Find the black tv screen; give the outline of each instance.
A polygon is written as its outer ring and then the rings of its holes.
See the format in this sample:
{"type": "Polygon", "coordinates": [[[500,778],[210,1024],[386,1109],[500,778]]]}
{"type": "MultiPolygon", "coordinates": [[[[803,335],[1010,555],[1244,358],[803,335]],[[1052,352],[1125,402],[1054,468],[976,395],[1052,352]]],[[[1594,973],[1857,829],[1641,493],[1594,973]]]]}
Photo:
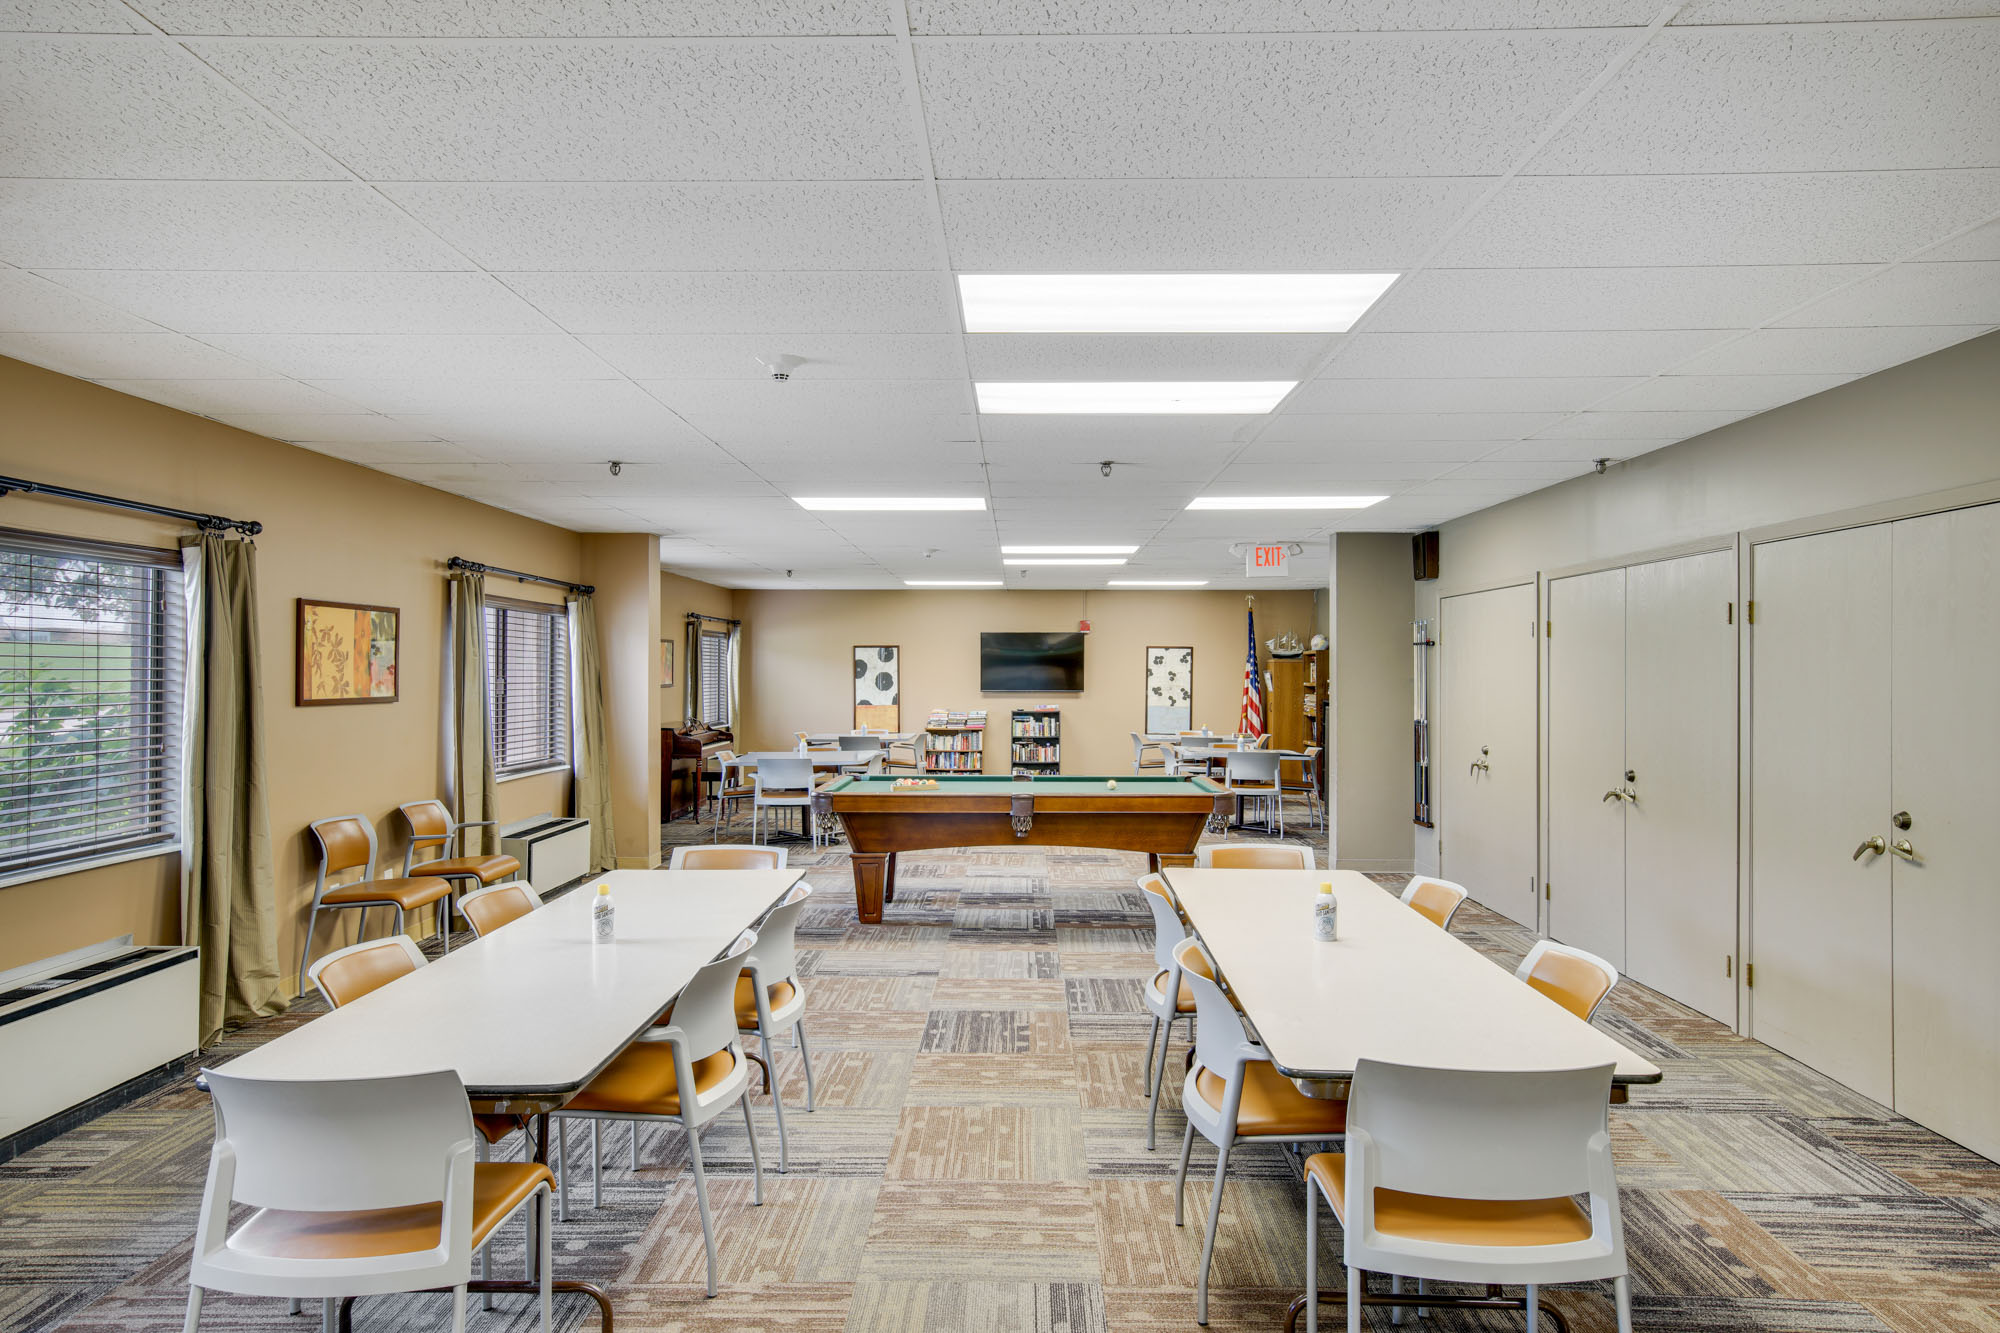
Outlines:
{"type": "Polygon", "coordinates": [[[1039,633],[981,633],[980,686],[982,693],[1078,693],[1084,689],[1084,635],[1079,632],[1039,633]]]}

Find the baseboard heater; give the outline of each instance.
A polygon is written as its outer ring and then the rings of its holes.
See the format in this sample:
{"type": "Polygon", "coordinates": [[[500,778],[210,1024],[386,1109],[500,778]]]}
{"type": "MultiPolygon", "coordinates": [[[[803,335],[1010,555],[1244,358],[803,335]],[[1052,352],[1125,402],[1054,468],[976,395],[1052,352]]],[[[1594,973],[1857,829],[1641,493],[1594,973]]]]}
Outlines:
{"type": "Polygon", "coordinates": [[[588,820],[543,814],[503,826],[500,831],[502,853],[515,856],[523,866],[522,876],[538,893],[545,895],[591,873],[591,826],[588,820]]]}
{"type": "Polygon", "coordinates": [[[15,1072],[0,1082],[0,1161],[33,1146],[110,1106],[92,1104],[148,1075],[176,1076],[198,1045],[198,950],[190,946],[135,946],[127,935],[0,974],[0,1066],[15,1072]]]}

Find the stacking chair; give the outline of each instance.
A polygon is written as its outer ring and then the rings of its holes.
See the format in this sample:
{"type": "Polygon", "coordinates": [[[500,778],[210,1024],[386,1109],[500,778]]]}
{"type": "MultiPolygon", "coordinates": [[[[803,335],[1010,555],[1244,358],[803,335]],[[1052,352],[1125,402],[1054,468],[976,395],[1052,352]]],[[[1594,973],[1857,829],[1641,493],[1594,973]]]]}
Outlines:
{"type": "Polygon", "coordinates": [[[495,821],[455,822],[442,801],[428,800],[403,804],[399,808],[410,828],[411,838],[405,853],[404,874],[445,879],[458,891],[495,884],[516,875],[522,869],[520,861],[512,855],[456,855],[459,835],[466,828],[489,826],[495,821]],[[419,856],[429,857],[419,863],[419,856]]]}
{"type": "MultiPolygon", "coordinates": [[[[367,908],[387,906],[394,912],[396,935],[403,935],[406,912],[448,899],[451,884],[441,877],[376,878],[377,846],[372,822],[357,814],[315,821],[309,826],[320,848],[320,862],[301,957],[296,993],[303,996],[317,918],[322,909],[358,908],[362,914],[361,927],[365,930],[367,908]],[[329,883],[330,878],[359,868],[360,879],[342,884],[329,883]]],[[[449,943],[449,908],[439,908],[438,930],[447,950],[449,943]]]]}
{"type": "Polygon", "coordinates": [[[880,750],[884,748],[881,736],[864,732],[838,736],[834,749],[851,752],[857,751],[880,750]]]}
{"type": "MultiPolygon", "coordinates": [[[[1372,1271],[1439,1281],[1524,1286],[1528,1330],[1538,1327],[1538,1288],[1545,1284],[1611,1279],[1619,1333],[1632,1333],[1630,1298],[1619,1197],[1607,1125],[1612,1066],[1545,1072],[1464,1071],[1420,1068],[1361,1059],[1350,1085],[1346,1150],[1307,1158],[1307,1333],[1317,1333],[1316,1306],[1318,1200],[1324,1198],[1343,1228],[1348,1330],[1360,1331],[1365,1274],[1372,1271]]],[[[1409,1304],[1449,1308],[1456,1298],[1429,1294],[1409,1304]]]]}
{"type": "Polygon", "coordinates": [[[1240,801],[1246,797],[1263,800],[1268,828],[1275,824],[1274,836],[1283,836],[1283,790],[1280,778],[1281,757],[1277,753],[1240,748],[1237,752],[1226,755],[1224,787],[1240,801]]]}
{"type": "Polygon", "coordinates": [[[1175,954],[1176,948],[1188,935],[1172,894],[1161,875],[1149,874],[1137,880],[1154,919],[1154,958],[1160,969],[1142,991],[1142,998],[1153,1019],[1143,1077],[1148,1086],[1150,1099],[1146,1147],[1150,1151],[1155,1148],[1155,1126],[1172,1026],[1176,1020],[1186,1019],[1192,1036],[1196,1008],[1193,992],[1181,979],[1182,966],[1175,954]]]}
{"type": "Polygon", "coordinates": [[[730,844],[709,846],[687,845],[675,847],[670,856],[668,870],[753,870],[786,868],[789,849],[784,847],[730,844]]]}
{"type": "MultiPolygon", "coordinates": [[[[761,1165],[747,1096],[748,1070],[737,1030],[736,987],[746,957],[757,942],[756,932],[744,931],[721,958],[701,967],[676,999],[671,1026],[657,1028],[613,1059],[578,1095],[551,1117],[557,1124],[565,1167],[557,1188],[566,1201],[568,1120],[631,1120],[635,1136],[640,1124],[678,1122],[688,1133],[691,1169],[707,1253],[707,1295],[717,1292],[716,1249],[698,1131],[734,1103],[742,1105],[753,1169],[755,1204],[762,1205],[761,1165]]],[[[593,1179],[601,1166],[593,1143],[593,1179]]]]}
{"type": "Polygon", "coordinates": [[[216,1112],[216,1131],[191,1260],[185,1330],[198,1329],[205,1290],[318,1300],[451,1288],[453,1333],[465,1329],[471,1261],[504,1222],[519,1214],[539,1225],[540,1327],[552,1330],[550,1172],[538,1163],[476,1163],[465,1088],[453,1071],[342,1081],[258,1080],[231,1075],[226,1069],[203,1071],[216,1112]],[[256,1208],[239,1227],[229,1229],[232,1205],[256,1208]]]}
{"type": "Polygon", "coordinates": [[[1324,828],[1324,812],[1321,802],[1320,785],[1320,765],[1323,747],[1311,746],[1305,750],[1303,759],[1283,759],[1280,765],[1281,786],[1287,795],[1302,795],[1306,796],[1310,823],[1324,828]]]}
{"type": "Polygon", "coordinates": [[[729,822],[731,803],[753,799],[756,790],[752,779],[749,775],[756,766],[754,761],[739,758],[732,750],[724,749],[713,755],[718,764],[719,778],[718,788],[713,802],[716,811],[714,823],[714,840],[719,842],[720,832],[725,823],[729,822]]]}
{"type": "Polygon", "coordinates": [[[473,891],[460,899],[459,910],[468,922],[476,937],[481,937],[539,908],[542,902],[539,894],[527,882],[516,880],[473,891]]]}
{"type": "Polygon", "coordinates": [[[1580,949],[1544,939],[1535,944],[1516,971],[1516,977],[1586,1021],[1590,1020],[1603,1000],[1617,984],[1620,973],[1607,960],[1580,949]]]}
{"type": "Polygon", "coordinates": [[[1197,867],[1223,869],[1255,869],[1310,870],[1314,868],[1310,849],[1300,844],[1260,844],[1222,843],[1198,847],[1195,854],[1197,867]]]}
{"type": "Polygon", "coordinates": [[[904,768],[915,770],[920,768],[920,743],[916,738],[904,740],[889,741],[884,744],[884,767],[890,769],[904,768]]]}
{"type": "Polygon", "coordinates": [[[818,831],[810,809],[815,785],[812,761],[806,757],[766,755],[760,758],[753,779],[753,844],[759,840],[761,814],[766,810],[793,808],[800,811],[802,830],[810,835],[814,846],[818,847],[818,831]]]}
{"type": "Polygon", "coordinates": [[[795,946],[796,925],[813,891],[801,883],[758,925],[756,945],[743,961],[734,996],[738,1036],[756,1035],[776,1118],[780,1148],[779,1172],[788,1170],[788,1149],[781,1093],[775,1074],[774,1040],[791,1030],[803,1065],[806,1084],[806,1111],[814,1112],[814,1080],[803,1022],[805,999],[798,974],[795,946]]]}
{"type": "Polygon", "coordinates": [[[1448,930],[1453,917],[1468,895],[1463,887],[1454,883],[1426,876],[1416,876],[1409,882],[1400,899],[1442,928],[1448,930]]]}
{"type": "Polygon", "coordinates": [[[1170,766],[1162,742],[1147,740],[1138,730],[1130,733],[1133,746],[1133,773],[1140,774],[1151,772],[1166,772],[1170,766]],[[1149,750],[1153,753],[1148,757],[1149,750]]]}
{"type": "Polygon", "coordinates": [[[1192,989],[1197,1009],[1194,1067],[1187,1072],[1183,1088],[1183,1108],[1188,1122],[1176,1180],[1174,1224],[1183,1226],[1185,1181],[1194,1138],[1197,1132],[1217,1147],[1218,1161],[1198,1277],[1197,1323],[1207,1324],[1208,1278],[1231,1148],[1245,1142],[1280,1144],[1319,1142],[1339,1137],[1346,1131],[1346,1101],[1308,1098],[1274,1068],[1265,1049],[1248,1038],[1240,1015],[1218,986],[1214,964],[1196,939],[1186,939],[1176,949],[1184,984],[1192,989]]]}

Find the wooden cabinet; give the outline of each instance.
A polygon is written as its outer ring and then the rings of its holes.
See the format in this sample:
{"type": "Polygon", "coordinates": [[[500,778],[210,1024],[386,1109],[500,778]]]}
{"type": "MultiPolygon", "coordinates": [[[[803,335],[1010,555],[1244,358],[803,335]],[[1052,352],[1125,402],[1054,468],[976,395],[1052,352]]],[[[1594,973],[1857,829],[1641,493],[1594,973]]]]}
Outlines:
{"type": "MultiPolygon", "coordinates": [[[[1274,658],[1269,661],[1270,683],[1266,705],[1267,727],[1270,748],[1303,751],[1314,745],[1323,746],[1326,733],[1324,716],[1331,695],[1327,673],[1327,652],[1308,652],[1299,658],[1274,658]]],[[[1322,797],[1326,786],[1326,764],[1322,761],[1320,774],[1322,797]]]]}

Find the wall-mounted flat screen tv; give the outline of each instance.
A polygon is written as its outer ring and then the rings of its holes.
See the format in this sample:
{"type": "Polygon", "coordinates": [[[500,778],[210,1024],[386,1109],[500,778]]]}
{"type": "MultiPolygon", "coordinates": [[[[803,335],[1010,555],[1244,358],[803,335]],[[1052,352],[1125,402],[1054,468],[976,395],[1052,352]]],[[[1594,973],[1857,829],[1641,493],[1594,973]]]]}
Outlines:
{"type": "Polygon", "coordinates": [[[1084,689],[1084,634],[1077,632],[1041,633],[1009,632],[985,632],[981,634],[980,690],[987,693],[1078,693],[1084,689]]]}

